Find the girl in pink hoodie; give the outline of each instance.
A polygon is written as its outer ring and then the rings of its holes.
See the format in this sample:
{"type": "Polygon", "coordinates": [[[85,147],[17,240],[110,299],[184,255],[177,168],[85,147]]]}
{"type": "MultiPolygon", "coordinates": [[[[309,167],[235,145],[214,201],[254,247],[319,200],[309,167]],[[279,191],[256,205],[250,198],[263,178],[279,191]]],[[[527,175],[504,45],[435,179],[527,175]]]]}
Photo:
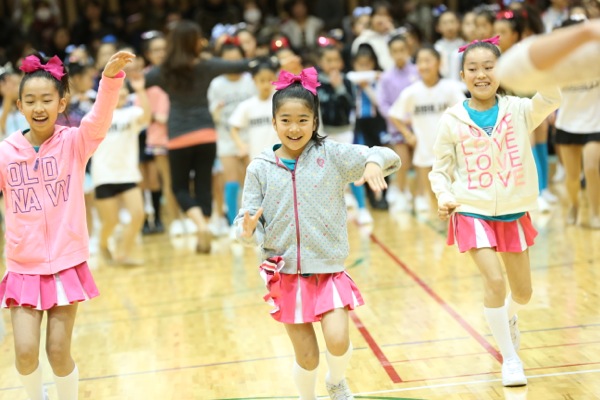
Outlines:
{"type": "Polygon", "coordinates": [[[0,283],[0,305],[11,310],[17,370],[30,400],[45,400],[41,366],[39,362],[40,327],[44,311],[48,313],[46,350],[53,372],[59,399],[68,400],[78,399],[78,369],[70,354],[71,340],[78,302],[98,296],[98,291],[87,264],[89,252],[84,203],[83,182],[86,163],[107,133],[125,74],[121,69],[136,56],[126,52],[119,52],[111,57],[104,70],[96,101],[90,113],[84,117],[79,128],[55,125],[58,115],[64,112],[67,105],[68,73],[58,57],[46,59],[34,54],[25,58],[21,67],[25,74],[20,85],[17,106],[30,125],[30,129],[16,132],[0,144],[0,188],[3,192],[6,210],[6,259],[7,271],[0,283]]]}

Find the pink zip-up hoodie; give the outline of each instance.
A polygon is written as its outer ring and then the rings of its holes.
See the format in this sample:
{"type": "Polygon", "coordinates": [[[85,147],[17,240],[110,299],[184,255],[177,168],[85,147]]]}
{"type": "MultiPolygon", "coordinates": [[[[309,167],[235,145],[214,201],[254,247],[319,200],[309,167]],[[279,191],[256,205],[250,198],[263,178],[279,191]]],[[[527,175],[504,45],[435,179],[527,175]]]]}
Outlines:
{"type": "Polygon", "coordinates": [[[122,71],[115,78],[102,77],[98,94],[91,112],[82,119],[80,127],[72,128],[56,125],[54,134],[42,144],[38,153],[19,130],[0,143],[0,187],[4,195],[6,228],[6,248],[7,270],[16,273],[35,275],[49,275],[80,264],[89,258],[88,234],[86,224],[83,185],[86,163],[105,136],[111,124],[113,111],[118,101],[119,91],[126,76],[122,71]]]}

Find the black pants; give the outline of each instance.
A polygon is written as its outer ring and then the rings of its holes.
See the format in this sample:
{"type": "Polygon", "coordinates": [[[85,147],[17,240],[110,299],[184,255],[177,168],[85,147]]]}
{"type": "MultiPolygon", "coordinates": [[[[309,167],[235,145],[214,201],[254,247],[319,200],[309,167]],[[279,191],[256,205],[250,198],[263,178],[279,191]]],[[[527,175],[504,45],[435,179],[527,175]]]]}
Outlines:
{"type": "Polygon", "coordinates": [[[179,149],[169,150],[168,154],[170,166],[170,171],[172,183],[172,190],[181,209],[185,212],[193,207],[199,206],[202,210],[203,216],[210,217],[212,210],[212,172],[213,166],[216,156],[216,143],[208,143],[179,149]],[[194,173],[193,189],[194,193],[192,196],[190,185],[190,177],[192,170],[194,173]]]}

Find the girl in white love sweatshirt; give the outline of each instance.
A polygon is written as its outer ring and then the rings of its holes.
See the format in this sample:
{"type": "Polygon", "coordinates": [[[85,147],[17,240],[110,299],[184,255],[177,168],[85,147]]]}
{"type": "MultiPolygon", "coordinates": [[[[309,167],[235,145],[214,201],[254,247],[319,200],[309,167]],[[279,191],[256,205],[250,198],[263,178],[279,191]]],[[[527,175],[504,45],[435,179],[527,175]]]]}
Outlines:
{"type": "Polygon", "coordinates": [[[503,358],[502,375],[503,386],[521,386],[527,383],[522,364],[517,354],[520,340],[516,312],[530,300],[532,290],[528,247],[532,245],[537,233],[531,222],[528,212],[537,207],[538,183],[536,168],[531,148],[529,134],[551,113],[559,107],[560,93],[558,89],[550,89],[543,93],[537,93],[532,99],[497,95],[499,84],[494,71],[500,52],[491,40],[472,43],[464,50],[461,75],[472,97],[448,109],[441,119],[434,147],[435,161],[429,177],[438,201],[438,213],[441,219],[450,218],[448,244],[457,244],[461,252],[469,252],[482,275],[484,283],[484,307],[485,315],[503,358]],[[506,297],[506,284],[497,252],[501,253],[512,292],[506,297]]]}

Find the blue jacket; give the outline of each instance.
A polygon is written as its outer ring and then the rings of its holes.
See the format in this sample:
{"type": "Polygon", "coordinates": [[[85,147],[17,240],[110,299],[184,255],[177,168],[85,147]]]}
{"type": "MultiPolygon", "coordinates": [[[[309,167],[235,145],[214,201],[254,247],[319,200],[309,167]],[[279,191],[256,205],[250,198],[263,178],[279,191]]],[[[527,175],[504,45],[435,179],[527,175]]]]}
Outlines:
{"type": "Polygon", "coordinates": [[[251,162],[247,170],[243,193],[242,206],[234,222],[238,238],[240,237],[245,212],[254,215],[259,208],[263,207],[263,214],[252,238],[245,240],[246,244],[260,245],[264,257],[283,256],[285,263],[282,273],[336,273],[344,270],[344,262],[349,253],[346,208],[344,200],[344,190],[348,184],[361,178],[367,162],[375,162],[388,175],[399,169],[401,164],[399,156],[388,148],[346,144],[326,140],[319,146],[311,140],[298,159],[294,171],[289,170],[275,154],[272,149],[267,149],[251,162]]]}

